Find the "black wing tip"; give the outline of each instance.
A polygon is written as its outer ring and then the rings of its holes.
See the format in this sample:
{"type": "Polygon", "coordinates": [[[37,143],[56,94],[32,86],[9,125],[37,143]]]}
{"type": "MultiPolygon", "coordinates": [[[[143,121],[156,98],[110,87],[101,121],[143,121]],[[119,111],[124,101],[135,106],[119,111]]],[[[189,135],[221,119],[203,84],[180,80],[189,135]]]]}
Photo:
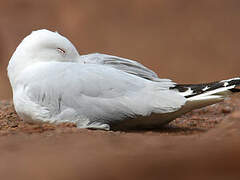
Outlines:
{"type": "Polygon", "coordinates": [[[220,88],[233,86],[232,89],[227,89],[230,91],[234,93],[240,92],[240,89],[235,87],[239,87],[240,85],[240,79],[238,76],[237,78],[233,78],[231,79],[214,82],[209,83],[197,84],[178,84],[173,87],[169,88],[172,89],[176,89],[181,93],[187,92],[190,88],[191,92],[192,93],[184,95],[186,98],[201,94],[205,92],[211,91],[220,88]]]}
{"type": "Polygon", "coordinates": [[[229,89],[229,91],[231,91],[233,93],[239,93],[240,91],[240,89],[234,88],[233,89],[229,89]]]}

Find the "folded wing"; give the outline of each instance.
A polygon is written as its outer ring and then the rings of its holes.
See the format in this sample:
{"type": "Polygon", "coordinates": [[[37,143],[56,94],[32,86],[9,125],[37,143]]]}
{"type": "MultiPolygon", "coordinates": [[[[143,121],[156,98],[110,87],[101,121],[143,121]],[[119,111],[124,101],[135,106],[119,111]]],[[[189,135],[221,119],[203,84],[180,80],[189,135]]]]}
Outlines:
{"type": "Polygon", "coordinates": [[[116,69],[121,70],[130,74],[136,75],[136,76],[153,81],[159,82],[160,81],[165,82],[163,81],[170,82],[172,81],[168,79],[160,79],[157,74],[148,68],[139,63],[135,61],[124,58],[119,57],[115,56],[97,53],[92,53],[94,54],[83,55],[79,57],[78,61],[87,64],[100,64],[108,66],[110,66],[116,69]]]}

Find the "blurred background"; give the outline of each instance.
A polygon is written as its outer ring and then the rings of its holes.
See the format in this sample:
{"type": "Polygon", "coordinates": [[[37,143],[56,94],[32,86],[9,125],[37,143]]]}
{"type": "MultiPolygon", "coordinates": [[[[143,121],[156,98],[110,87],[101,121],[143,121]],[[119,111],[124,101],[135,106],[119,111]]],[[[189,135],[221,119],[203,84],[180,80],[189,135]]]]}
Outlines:
{"type": "Polygon", "coordinates": [[[111,54],[137,60],[158,73],[161,78],[170,78],[180,83],[198,83],[207,81],[211,81],[229,78],[233,76],[239,76],[240,54],[239,46],[240,42],[240,10],[240,1],[234,0],[227,0],[223,1],[215,0],[203,0],[199,1],[183,0],[150,0],[146,1],[138,0],[100,0],[54,0],[50,1],[44,0],[39,1],[33,0],[19,0],[5,1],[1,0],[0,5],[0,94],[0,99],[11,99],[11,92],[6,73],[6,68],[9,60],[18,45],[24,37],[34,30],[45,28],[50,30],[57,31],[70,39],[77,48],[81,54],[96,52],[111,54]]]}

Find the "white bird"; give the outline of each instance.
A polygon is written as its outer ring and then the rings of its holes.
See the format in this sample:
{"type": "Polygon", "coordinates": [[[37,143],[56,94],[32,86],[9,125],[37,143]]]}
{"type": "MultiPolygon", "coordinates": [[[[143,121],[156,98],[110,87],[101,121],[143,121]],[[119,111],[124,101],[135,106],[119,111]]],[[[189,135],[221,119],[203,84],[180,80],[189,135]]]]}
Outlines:
{"type": "Polygon", "coordinates": [[[226,97],[234,92],[239,92],[236,86],[240,85],[240,78],[236,78],[210,83],[195,85],[183,85],[177,84],[168,79],[161,79],[152,71],[141,64],[131,60],[109,55],[99,54],[80,55],[72,43],[66,38],[56,32],[52,32],[47,30],[38,30],[33,32],[24,39],[17,48],[9,62],[8,69],[8,74],[13,92],[13,101],[17,113],[24,121],[39,122],[47,122],[54,123],[69,122],[76,123],[77,127],[110,130],[110,128],[117,129],[125,128],[157,126],[165,124],[173,120],[177,117],[191,110],[222,101],[226,97]]]}

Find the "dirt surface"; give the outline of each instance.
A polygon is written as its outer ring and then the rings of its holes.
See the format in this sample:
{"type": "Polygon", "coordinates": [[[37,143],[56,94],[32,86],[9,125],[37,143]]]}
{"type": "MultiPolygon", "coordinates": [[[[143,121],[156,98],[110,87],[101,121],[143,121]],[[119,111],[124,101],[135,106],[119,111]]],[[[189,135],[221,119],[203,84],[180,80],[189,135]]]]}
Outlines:
{"type": "Polygon", "coordinates": [[[130,131],[126,132],[118,131],[106,131],[77,129],[74,124],[62,124],[58,125],[46,124],[28,124],[19,119],[13,109],[12,103],[5,101],[1,101],[0,106],[0,179],[100,179],[183,179],[240,179],[240,173],[239,168],[240,162],[240,99],[239,95],[224,102],[191,112],[182,117],[177,119],[168,126],[160,129],[130,131]]]}

